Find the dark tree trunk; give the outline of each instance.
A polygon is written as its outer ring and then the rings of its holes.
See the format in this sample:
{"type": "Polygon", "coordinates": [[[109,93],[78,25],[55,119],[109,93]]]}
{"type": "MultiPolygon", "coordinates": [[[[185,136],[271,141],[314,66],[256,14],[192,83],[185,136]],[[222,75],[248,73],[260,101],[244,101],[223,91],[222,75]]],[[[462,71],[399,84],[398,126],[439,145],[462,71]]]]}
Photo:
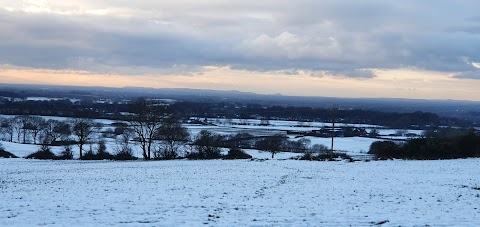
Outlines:
{"type": "Polygon", "coordinates": [[[80,159],[82,159],[83,155],[82,151],[83,147],[83,144],[79,144],[79,151],[80,159]]]}

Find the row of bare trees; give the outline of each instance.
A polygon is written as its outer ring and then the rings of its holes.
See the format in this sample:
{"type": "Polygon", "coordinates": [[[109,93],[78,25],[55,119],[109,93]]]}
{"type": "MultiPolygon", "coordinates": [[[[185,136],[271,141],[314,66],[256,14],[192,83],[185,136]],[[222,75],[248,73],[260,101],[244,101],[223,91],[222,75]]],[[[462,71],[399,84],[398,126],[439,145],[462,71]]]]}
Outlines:
{"type": "Polygon", "coordinates": [[[66,123],[61,121],[51,119],[49,120],[44,120],[43,118],[36,116],[20,115],[22,116],[18,116],[10,118],[0,118],[0,134],[4,137],[1,139],[11,142],[24,143],[28,143],[33,142],[34,144],[41,143],[51,143],[56,141],[65,140],[65,138],[70,136],[71,132],[70,126],[66,123]]]}
{"type": "Polygon", "coordinates": [[[52,119],[46,120],[44,118],[36,116],[21,115],[10,118],[0,118],[0,134],[3,140],[11,142],[21,143],[25,144],[29,143],[47,145],[58,145],[68,143],[74,143],[78,145],[80,157],[83,156],[84,145],[90,142],[91,138],[100,126],[91,119],[81,118],[74,118],[68,121],[61,121],[52,119]]]}
{"type": "MultiPolygon", "coordinates": [[[[181,146],[185,144],[191,139],[187,129],[176,119],[167,113],[167,106],[142,98],[140,98],[133,104],[131,109],[132,115],[125,118],[125,122],[117,123],[117,128],[110,133],[114,135],[116,142],[115,148],[119,154],[132,154],[132,143],[137,143],[142,151],[143,159],[173,159],[178,157],[178,152],[181,146]]],[[[77,144],[79,155],[82,160],[86,151],[92,151],[91,147],[84,147],[93,143],[98,143],[99,148],[103,142],[94,137],[100,137],[102,125],[91,119],[83,118],[74,118],[64,121],[53,120],[53,119],[46,120],[42,117],[21,115],[22,116],[8,117],[0,118],[0,138],[6,141],[26,144],[30,143],[50,146],[54,145],[77,144]]]]}

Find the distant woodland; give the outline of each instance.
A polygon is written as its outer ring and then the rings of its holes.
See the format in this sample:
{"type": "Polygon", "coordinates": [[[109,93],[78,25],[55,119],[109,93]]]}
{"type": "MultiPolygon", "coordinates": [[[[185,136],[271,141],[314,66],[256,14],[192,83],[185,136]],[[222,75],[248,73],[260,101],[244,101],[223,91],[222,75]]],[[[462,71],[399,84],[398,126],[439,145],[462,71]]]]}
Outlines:
{"type": "MultiPolygon", "coordinates": [[[[234,103],[225,102],[215,103],[211,103],[189,102],[181,101],[169,104],[168,111],[180,119],[187,119],[192,117],[205,118],[227,118],[250,119],[285,120],[329,122],[333,121],[333,116],[332,109],[328,108],[297,107],[291,106],[272,106],[256,104],[234,103]]],[[[0,114],[11,115],[36,115],[53,116],[122,119],[124,113],[129,113],[131,103],[114,101],[112,102],[101,102],[91,99],[85,99],[74,102],[67,100],[26,100],[16,101],[4,99],[0,103],[0,114]]],[[[441,117],[434,113],[422,112],[418,111],[409,113],[385,112],[380,111],[356,109],[345,109],[339,108],[335,113],[335,121],[339,123],[356,123],[380,125],[394,128],[415,129],[427,129],[438,126],[461,127],[471,127],[473,123],[468,121],[455,118],[441,117]]]]}

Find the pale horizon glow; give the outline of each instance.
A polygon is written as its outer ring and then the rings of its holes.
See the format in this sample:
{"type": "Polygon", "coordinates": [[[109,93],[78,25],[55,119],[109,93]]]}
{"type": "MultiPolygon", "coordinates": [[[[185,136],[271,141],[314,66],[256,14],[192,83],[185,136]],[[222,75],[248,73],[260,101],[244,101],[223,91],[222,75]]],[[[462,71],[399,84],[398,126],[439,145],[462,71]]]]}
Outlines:
{"type": "Polygon", "coordinates": [[[375,70],[377,77],[373,79],[354,79],[346,77],[340,78],[331,76],[291,75],[267,72],[262,73],[258,72],[254,73],[243,70],[233,70],[228,67],[205,67],[205,71],[199,74],[189,76],[171,75],[154,76],[142,75],[100,75],[77,71],[37,69],[17,69],[13,68],[0,71],[1,83],[21,84],[91,86],[114,87],[118,88],[125,87],[166,88],[182,88],[220,90],[234,90],[264,94],[278,94],[296,96],[306,96],[374,98],[390,98],[433,99],[450,99],[465,100],[463,95],[470,95],[472,101],[480,101],[480,92],[477,85],[468,80],[460,80],[452,78],[452,74],[447,73],[420,71],[410,69],[394,70],[375,70]]]}

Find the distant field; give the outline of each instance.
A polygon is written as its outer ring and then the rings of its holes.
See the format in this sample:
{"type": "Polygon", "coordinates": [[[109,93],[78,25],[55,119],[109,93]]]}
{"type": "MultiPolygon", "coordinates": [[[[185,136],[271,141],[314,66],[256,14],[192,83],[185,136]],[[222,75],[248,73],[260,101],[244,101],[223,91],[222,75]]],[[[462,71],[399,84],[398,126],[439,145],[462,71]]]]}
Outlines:
{"type": "Polygon", "coordinates": [[[61,226],[198,226],[202,225],[237,226],[350,226],[365,226],[382,223],[392,226],[480,226],[480,159],[437,161],[378,161],[349,163],[345,162],[320,162],[272,160],[266,161],[146,161],[124,162],[98,161],[42,161],[19,159],[0,159],[0,226],[50,225],[61,226]]]}

